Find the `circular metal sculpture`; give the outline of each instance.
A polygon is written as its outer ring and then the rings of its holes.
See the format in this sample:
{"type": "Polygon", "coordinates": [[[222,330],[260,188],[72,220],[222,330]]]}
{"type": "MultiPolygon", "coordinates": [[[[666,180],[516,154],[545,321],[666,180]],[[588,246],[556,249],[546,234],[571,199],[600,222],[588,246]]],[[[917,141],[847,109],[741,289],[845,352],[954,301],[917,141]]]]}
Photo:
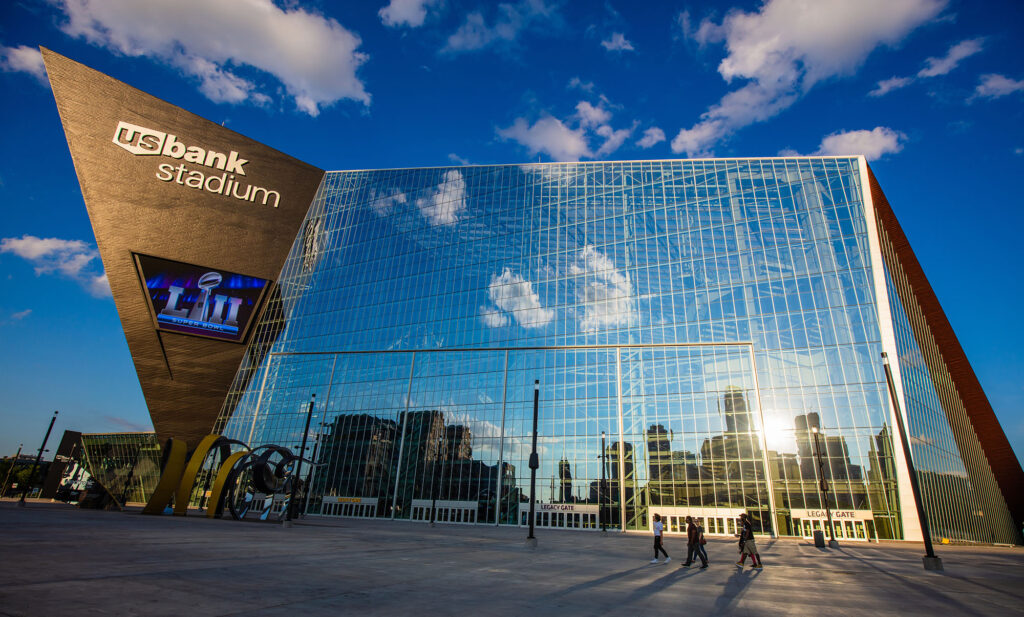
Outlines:
{"type": "MultiPolygon", "coordinates": [[[[250,519],[265,520],[283,520],[290,504],[293,484],[296,480],[293,471],[300,458],[285,447],[274,445],[266,445],[258,447],[243,457],[234,465],[226,482],[227,488],[224,500],[234,520],[250,519]]],[[[298,488],[303,487],[300,479],[298,488]]]]}
{"type": "Polygon", "coordinates": [[[286,447],[268,444],[249,450],[243,442],[212,434],[203,438],[190,455],[185,443],[171,438],[165,446],[161,477],[143,512],[145,514],[163,514],[173,502],[175,515],[186,515],[195,494],[197,476],[205,466],[219,460],[219,468],[209,470],[215,477],[207,506],[206,517],[220,519],[226,506],[234,519],[279,520],[286,519],[292,498],[300,500],[305,483],[294,474],[300,463],[316,466],[309,460],[298,456],[286,447]]]}

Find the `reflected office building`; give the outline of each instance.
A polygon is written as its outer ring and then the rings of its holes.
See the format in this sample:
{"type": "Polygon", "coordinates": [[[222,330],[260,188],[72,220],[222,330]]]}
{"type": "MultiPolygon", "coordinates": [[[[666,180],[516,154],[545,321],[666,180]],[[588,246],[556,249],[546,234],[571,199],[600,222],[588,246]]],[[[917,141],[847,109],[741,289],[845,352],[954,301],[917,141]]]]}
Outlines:
{"type": "Polygon", "coordinates": [[[43,49],[47,68],[104,265],[157,436],[195,443],[212,431],[248,444],[307,445],[306,515],[524,526],[533,507],[539,527],[641,531],[660,513],[677,534],[686,516],[703,517],[708,534],[732,534],[738,513],[748,512],[760,533],[800,537],[822,528],[829,510],[843,539],[920,539],[922,534],[881,355],[891,359],[897,398],[905,423],[933,539],[1020,544],[1024,510],[1024,473],[867,161],[859,156],[552,163],[325,172],[43,49]],[[539,382],[537,488],[530,490],[534,382],[539,382]]]}
{"type": "Polygon", "coordinates": [[[310,395],[317,394],[312,435],[317,447],[307,512],[327,516],[359,516],[512,525],[527,522],[533,381],[540,380],[536,524],[547,527],[648,529],[653,512],[664,516],[672,533],[687,515],[704,517],[708,533],[732,534],[738,513],[749,512],[762,533],[805,537],[824,526],[826,498],[841,537],[866,540],[920,537],[880,357],[886,349],[894,359],[933,535],[962,541],[1018,542],[1012,516],[956,387],[957,378],[929,321],[902,236],[866,165],[860,158],[789,158],[485,166],[327,173],[280,276],[280,310],[259,324],[216,427],[230,437],[298,446],[310,395]]]}

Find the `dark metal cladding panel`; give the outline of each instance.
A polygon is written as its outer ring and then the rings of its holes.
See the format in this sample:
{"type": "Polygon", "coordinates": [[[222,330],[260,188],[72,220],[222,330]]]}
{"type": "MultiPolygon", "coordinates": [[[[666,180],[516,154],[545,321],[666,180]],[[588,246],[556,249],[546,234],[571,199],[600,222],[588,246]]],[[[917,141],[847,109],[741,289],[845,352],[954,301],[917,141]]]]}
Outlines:
{"type": "Polygon", "coordinates": [[[52,462],[48,470],[40,497],[44,499],[53,499],[55,496],[66,468],[80,445],[82,433],[77,431],[65,430],[52,462]]]}
{"type": "MultiPolygon", "coordinates": [[[[244,344],[156,330],[146,291],[137,272],[133,252],[216,270],[223,270],[276,282],[288,253],[322,179],[323,171],[154,97],[49,50],[41,50],[100,253],[144,395],[159,439],[180,438],[193,444],[212,427],[245,350],[244,344]],[[133,152],[114,142],[121,122],[164,134],[163,144],[169,143],[171,134],[178,143],[246,160],[239,174],[141,149],[146,145],[136,138],[133,152]],[[262,191],[254,202],[177,183],[179,164],[189,170],[234,180],[280,194],[276,208],[272,194],[264,205],[262,191]],[[169,182],[159,166],[168,164],[175,170],[169,182]]],[[[237,185],[236,195],[247,192],[237,185]]]]}
{"type": "Polygon", "coordinates": [[[1024,521],[1024,472],[963,349],[948,320],[893,211],[873,173],[869,167],[869,184],[873,201],[881,223],[897,254],[933,337],[941,352],[942,356],[1008,508],[1018,530],[1024,521]]]}

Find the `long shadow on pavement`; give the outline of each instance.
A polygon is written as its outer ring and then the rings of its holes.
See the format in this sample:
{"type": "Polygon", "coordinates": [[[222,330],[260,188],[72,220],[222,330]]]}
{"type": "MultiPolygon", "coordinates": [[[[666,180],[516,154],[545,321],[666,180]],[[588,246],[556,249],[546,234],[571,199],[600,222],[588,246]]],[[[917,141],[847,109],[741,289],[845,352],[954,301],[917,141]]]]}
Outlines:
{"type": "Polygon", "coordinates": [[[958,601],[946,594],[944,594],[935,588],[917,583],[906,577],[894,573],[874,565],[870,560],[863,558],[839,548],[840,549],[833,549],[842,554],[853,558],[876,570],[881,573],[899,581],[906,587],[914,590],[927,597],[938,597],[944,602],[948,604],[950,608],[954,607],[966,614],[979,616],[983,615],[970,606],[958,601]]]}
{"type": "Polygon", "coordinates": [[[635,601],[643,598],[652,596],[678,582],[697,574],[698,569],[675,568],[647,584],[634,590],[622,600],[622,605],[628,605],[635,601]]]}
{"type": "Polygon", "coordinates": [[[721,593],[715,602],[712,612],[714,615],[724,614],[729,607],[741,598],[745,591],[745,588],[756,578],[761,574],[762,570],[753,569],[749,571],[743,568],[738,568],[728,579],[721,593]]]}
{"type": "Polygon", "coordinates": [[[557,598],[579,591],[599,586],[630,574],[649,568],[651,566],[641,566],[610,574],[600,578],[576,584],[554,593],[549,594],[545,597],[552,598],[557,598]]]}

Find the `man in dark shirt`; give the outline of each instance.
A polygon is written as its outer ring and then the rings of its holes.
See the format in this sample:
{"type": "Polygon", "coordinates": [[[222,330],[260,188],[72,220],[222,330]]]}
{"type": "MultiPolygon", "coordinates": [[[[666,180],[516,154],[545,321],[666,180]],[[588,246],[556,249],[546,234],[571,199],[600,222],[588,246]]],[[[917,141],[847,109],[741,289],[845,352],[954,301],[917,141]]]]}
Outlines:
{"type": "Polygon", "coordinates": [[[699,550],[700,532],[697,526],[694,522],[692,516],[686,516],[687,527],[688,546],[687,558],[682,567],[689,567],[693,562],[694,554],[701,559],[702,563],[701,569],[707,568],[708,564],[704,554],[699,550]]]}
{"type": "Polygon", "coordinates": [[[749,516],[745,512],[739,515],[741,529],[739,545],[741,556],[736,565],[742,568],[747,555],[751,556],[752,563],[751,568],[761,569],[763,566],[757,549],[749,516]]]}

